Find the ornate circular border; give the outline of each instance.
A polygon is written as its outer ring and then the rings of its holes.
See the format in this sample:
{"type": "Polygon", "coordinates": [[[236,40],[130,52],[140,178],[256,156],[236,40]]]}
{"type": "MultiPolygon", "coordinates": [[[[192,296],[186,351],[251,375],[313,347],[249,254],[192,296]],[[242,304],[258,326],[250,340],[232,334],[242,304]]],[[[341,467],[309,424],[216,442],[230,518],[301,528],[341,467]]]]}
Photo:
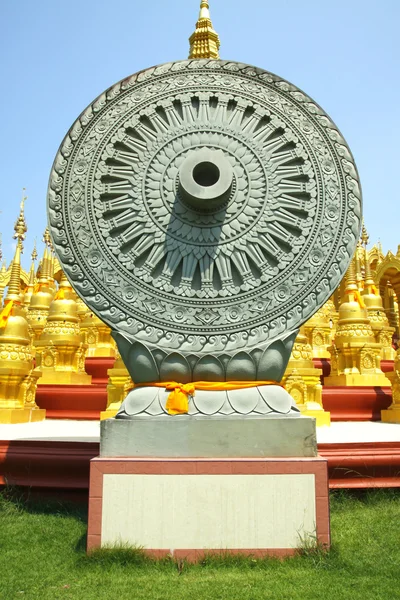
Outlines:
{"type": "MultiPolygon", "coordinates": [[[[56,157],[49,180],[48,201],[50,228],[58,258],[76,291],[98,316],[112,328],[148,344],[169,350],[178,349],[188,352],[228,351],[242,347],[260,347],[296,329],[324,304],[344,275],[358,239],[361,215],[361,192],[356,168],[351,153],[336,126],[315,102],[293,85],[262,69],[231,61],[198,60],[170,63],[148,69],[118,83],[102,94],[82,113],[65,138],[56,157]],[[279,306],[269,313],[270,300],[260,297],[255,288],[233,306],[230,298],[218,302],[226,318],[221,325],[214,312],[213,301],[204,296],[202,315],[193,312],[200,299],[185,298],[182,307],[175,311],[174,322],[168,330],[159,315],[166,312],[157,294],[149,287],[150,299],[143,296],[143,292],[124,282],[119,272],[122,268],[116,259],[103,276],[104,285],[99,286],[98,278],[91,277],[91,270],[104,273],[106,245],[97,239],[100,249],[84,250],[91,247],[91,232],[79,227],[80,217],[92,218],[93,205],[75,203],[74,212],[75,230],[70,227],[68,198],[85,198],[85,186],[71,185],[73,177],[83,175],[94,187],[94,170],[100,159],[102,138],[110,128],[110,122],[101,118],[105,110],[113,116],[115,130],[131,104],[146,107],[151,101],[152,95],[166,93],[168,78],[179,73],[183,76],[174,79],[176,85],[188,86],[188,75],[192,78],[191,89],[214,86],[222,92],[257,95],[277,113],[281,110],[287,120],[294,122],[296,131],[307,139],[315,133],[330,150],[330,156],[324,158],[322,146],[317,172],[322,171],[328,177],[335,172],[337,179],[331,190],[325,181],[326,211],[318,233],[318,242],[309,258],[309,266],[320,273],[319,281],[302,281],[302,266],[297,263],[298,292],[292,306],[287,305],[296,281],[287,282],[278,276],[271,301],[279,306]],[[88,173],[84,172],[84,161],[75,160],[78,148],[91,157],[95,156],[88,173]],[[119,285],[121,293],[116,306],[110,302],[109,288],[114,284],[119,285]],[[140,295],[147,312],[143,319],[133,308],[140,295]],[[243,328],[243,310],[253,314],[250,327],[243,328]],[[337,223],[342,239],[332,239],[331,223],[337,223]],[[340,197],[339,215],[336,205],[330,197],[340,197]],[[190,319],[201,323],[201,328],[190,325],[190,319]],[[234,87],[240,83],[240,93],[234,87]],[[326,268],[321,270],[321,261],[326,268]]],[[[317,182],[321,194],[322,181],[317,182]]]]}

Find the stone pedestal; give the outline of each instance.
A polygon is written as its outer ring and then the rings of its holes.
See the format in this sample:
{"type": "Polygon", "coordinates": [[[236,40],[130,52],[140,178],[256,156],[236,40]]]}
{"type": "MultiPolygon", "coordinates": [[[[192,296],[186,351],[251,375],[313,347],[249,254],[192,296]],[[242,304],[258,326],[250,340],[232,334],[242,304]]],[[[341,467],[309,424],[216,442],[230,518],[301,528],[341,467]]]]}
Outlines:
{"type": "Polygon", "coordinates": [[[292,553],[305,543],[330,544],[327,462],[316,454],[315,419],[296,414],[284,416],[276,415],[155,416],[142,415],[129,419],[110,419],[101,423],[100,457],[91,460],[88,543],[88,550],[101,546],[124,545],[142,547],[149,553],[158,557],[171,554],[178,558],[197,560],[207,552],[236,552],[259,555],[283,555],[292,553]]]}
{"type": "Polygon", "coordinates": [[[325,459],[318,457],[304,458],[228,458],[224,459],[192,458],[96,458],[91,461],[88,537],[88,551],[101,546],[127,545],[141,547],[150,554],[157,557],[168,555],[192,561],[199,560],[205,553],[218,552],[281,556],[291,554],[306,543],[317,542],[329,547],[330,539],[327,467],[325,459]]]}

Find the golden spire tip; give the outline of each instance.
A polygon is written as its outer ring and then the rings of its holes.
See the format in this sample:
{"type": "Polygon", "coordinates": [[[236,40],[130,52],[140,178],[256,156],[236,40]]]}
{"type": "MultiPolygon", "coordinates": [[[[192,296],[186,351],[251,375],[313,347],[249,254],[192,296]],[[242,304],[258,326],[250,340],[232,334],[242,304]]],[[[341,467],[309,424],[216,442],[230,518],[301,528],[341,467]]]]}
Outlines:
{"type": "Polygon", "coordinates": [[[199,18],[197,22],[195,31],[189,39],[190,45],[189,59],[205,59],[209,58],[214,59],[219,59],[219,51],[220,43],[219,36],[213,28],[210,16],[209,7],[209,2],[205,0],[201,0],[199,18]]]}
{"type": "Polygon", "coordinates": [[[18,240],[18,243],[21,243],[21,253],[22,251],[22,242],[25,238],[25,235],[27,231],[27,226],[24,213],[25,202],[27,198],[25,195],[25,187],[23,189],[22,199],[20,205],[20,212],[17,220],[15,224],[14,229],[15,233],[13,237],[18,240]]]}

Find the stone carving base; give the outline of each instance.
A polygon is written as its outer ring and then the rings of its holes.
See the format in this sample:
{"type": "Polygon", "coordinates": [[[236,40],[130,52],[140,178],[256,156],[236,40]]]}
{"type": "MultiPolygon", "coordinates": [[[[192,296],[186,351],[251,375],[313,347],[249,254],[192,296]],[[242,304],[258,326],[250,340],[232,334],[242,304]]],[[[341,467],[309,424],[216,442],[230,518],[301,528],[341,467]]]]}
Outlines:
{"type": "MultiPolygon", "coordinates": [[[[283,387],[276,385],[266,385],[252,388],[227,391],[208,391],[196,390],[195,395],[189,398],[189,415],[262,415],[299,413],[294,400],[283,387]]],[[[140,415],[159,416],[168,414],[165,408],[170,391],[155,387],[139,387],[132,390],[125,399],[117,415],[116,419],[128,419],[140,415]]]]}
{"type": "Polygon", "coordinates": [[[142,415],[127,420],[109,419],[101,422],[100,457],[211,457],[215,458],[236,457],[312,457],[317,455],[315,419],[301,416],[297,413],[285,416],[279,415],[220,415],[206,416],[202,415],[154,416],[142,415]]]}

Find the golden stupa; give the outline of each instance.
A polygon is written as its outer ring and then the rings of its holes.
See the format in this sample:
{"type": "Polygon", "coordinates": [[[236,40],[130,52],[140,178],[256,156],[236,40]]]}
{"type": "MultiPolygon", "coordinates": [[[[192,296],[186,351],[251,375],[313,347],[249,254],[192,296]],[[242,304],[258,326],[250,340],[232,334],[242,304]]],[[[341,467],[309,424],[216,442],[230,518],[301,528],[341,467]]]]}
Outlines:
{"type": "Polygon", "coordinates": [[[7,293],[0,317],[0,423],[19,423],[44,420],[45,416],[45,411],[38,408],[35,402],[35,396],[38,376],[40,378],[40,370],[34,370],[31,341],[28,324],[23,306],[23,294],[21,288],[21,254],[27,229],[24,214],[25,196],[22,201],[19,217],[15,225],[15,233],[14,237],[17,241],[15,253],[11,266],[11,270],[7,293]]]}

